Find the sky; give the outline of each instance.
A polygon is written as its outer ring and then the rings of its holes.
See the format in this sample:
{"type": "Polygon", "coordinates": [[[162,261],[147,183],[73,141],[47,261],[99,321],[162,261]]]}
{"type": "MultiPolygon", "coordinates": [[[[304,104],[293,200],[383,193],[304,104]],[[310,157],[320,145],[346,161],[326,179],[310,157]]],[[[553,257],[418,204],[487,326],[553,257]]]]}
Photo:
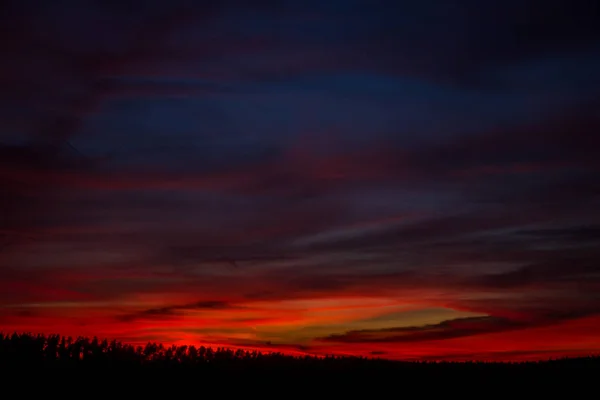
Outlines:
{"type": "Polygon", "coordinates": [[[251,348],[295,354],[339,354],[396,359],[525,360],[600,353],[600,328],[600,21],[595,0],[481,0],[181,1],[60,1],[8,0],[0,6],[0,235],[0,331],[107,337],[130,343],[200,344],[251,348]]]}

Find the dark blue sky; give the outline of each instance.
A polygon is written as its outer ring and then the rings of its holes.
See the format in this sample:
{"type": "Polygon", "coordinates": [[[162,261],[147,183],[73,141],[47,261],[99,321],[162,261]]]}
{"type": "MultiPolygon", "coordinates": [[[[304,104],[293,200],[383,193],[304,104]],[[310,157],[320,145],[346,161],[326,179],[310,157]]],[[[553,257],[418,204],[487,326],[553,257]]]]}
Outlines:
{"type": "Polygon", "coordinates": [[[600,118],[600,9],[594,1],[517,0],[461,1],[24,1],[5,1],[0,9],[0,182],[1,186],[0,327],[45,331],[57,325],[76,335],[80,330],[132,340],[199,341],[258,346],[267,341],[282,348],[419,357],[502,357],[503,351],[528,355],[599,350],[585,332],[599,323],[600,162],[598,158],[600,118]],[[543,348],[527,340],[540,328],[555,341],[543,348]],[[492,339],[468,342],[475,334],[492,339]]]}

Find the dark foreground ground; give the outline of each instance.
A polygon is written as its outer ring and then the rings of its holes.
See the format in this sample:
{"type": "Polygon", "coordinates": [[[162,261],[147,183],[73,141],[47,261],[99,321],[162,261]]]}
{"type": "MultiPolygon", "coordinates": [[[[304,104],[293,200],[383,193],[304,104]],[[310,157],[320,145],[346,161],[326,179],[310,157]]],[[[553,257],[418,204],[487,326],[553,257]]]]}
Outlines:
{"type": "Polygon", "coordinates": [[[27,398],[31,396],[90,397],[107,396],[120,397],[207,397],[238,397],[298,397],[303,393],[316,397],[356,398],[360,393],[367,393],[369,398],[390,397],[431,397],[435,393],[495,398],[502,393],[518,397],[559,396],[559,391],[570,398],[594,397],[600,387],[600,357],[596,356],[522,363],[442,362],[398,362],[375,359],[340,357],[294,357],[281,354],[264,354],[260,352],[187,346],[170,347],[149,343],[144,347],[135,347],[96,339],[22,334],[0,335],[0,391],[15,388],[27,398]]]}

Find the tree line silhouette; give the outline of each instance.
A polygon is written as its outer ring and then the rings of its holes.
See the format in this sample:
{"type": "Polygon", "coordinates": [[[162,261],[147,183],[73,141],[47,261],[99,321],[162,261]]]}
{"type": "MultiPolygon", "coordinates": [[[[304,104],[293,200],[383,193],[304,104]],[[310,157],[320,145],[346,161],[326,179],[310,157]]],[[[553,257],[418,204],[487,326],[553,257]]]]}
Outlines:
{"type": "Polygon", "coordinates": [[[232,349],[221,347],[215,349],[211,347],[188,345],[176,346],[178,345],[165,346],[161,343],[149,342],[144,346],[125,344],[120,341],[85,337],[67,337],[56,334],[47,335],[43,334],[19,333],[9,334],[0,333],[0,362],[15,364],[72,365],[101,364],[117,364],[157,366],[171,366],[182,365],[187,366],[209,364],[214,364],[275,362],[280,363],[286,361],[311,360],[315,361],[320,358],[314,356],[296,357],[277,352],[265,353],[255,350],[232,349]]]}
{"type": "Polygon", "coordinates": [[[407,386],[413,385],[421,393],[430,394],[434,391],[466,393],[470,391],[480,394],[478,387],[485,388],[483,394],[503,388],[517,394],[526,389],[552,391],[556,385],[568,385],[570,391],[594,386],[600,369],[600,356],[521,362],[476,362],[394,361],[372,357],[289,355],[278,352],[193,346],[168,346],[150,342],[143,346],[136,346],[113,340],[84,337],[71,338],[56,334],[0,333],[0,383],[6,392],[10,386],[22,393],[57,395],[104,392],[108,395],[134,395],[138,397],[156,397],[160,392],[173,397],[175,390],[188,397],[196,382],[207,385],[210,394],[213,389],[231,398],[238,389],[247,397],[250,393],[277,394],[295,393],[302,390],[324,397],[355,398],[361,389],[371,397],[384,397],[393,390],[407,391],[407,386]],[[384,395],[375,396],[377,391],[384,395]]]}
{"type": "Polygon", "coordinates": [[[466,362],[436,361],[394,361],[378,358],[328,355],[324,356],[298,356],[274,352],[265,353],[255,350],[233,349],[221,347],[216,348],[190,345],[178,345],[165,346],[159,343],[149,342],[144,346],[125,344],[120,341],[85,337],[67,337],[56,334],[47,334],[15,333],[9,334],[0,333],[0,363],[4,366],[8,365],[45,366],[104,366],[117,367],[121,366],[166,367],[233,368],[241,367],[285,369],[290,367],[308,369],[346,370],[359,368],[375,370],[386,369],[426,369],[430,371],[435,369],[468,368],[501,370],[506,369],[551,369],[569,367],[600,367],[600,356],[594,356],[574,358],[562,358],[543,361],[503,362],[492,362],[470,361],[466,362]]]}

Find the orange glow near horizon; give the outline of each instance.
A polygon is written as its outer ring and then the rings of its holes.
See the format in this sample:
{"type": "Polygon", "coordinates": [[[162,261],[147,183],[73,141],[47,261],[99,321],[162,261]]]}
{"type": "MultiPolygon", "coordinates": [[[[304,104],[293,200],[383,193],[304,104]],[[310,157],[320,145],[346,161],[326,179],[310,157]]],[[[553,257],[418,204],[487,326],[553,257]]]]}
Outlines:
{"type": "MultiPolygon", "coordinates": [[[[113,339],[135,345],[157,342],[167,345],[188,345],[237,348],[300,355],[354,355],[405,360],[433,359],[440,360],[491,360],[514,361],[586,355],[600,352],[600,343],[596,334],[600,328],[600,317],[572,319],[545,326],[535,326],[490,333],[485,332],[441,339],[418,338],[407,341],[340,342],[319,340],[323,337],[355,331],[385,332],[390,329],[407,328],[411,329],[439,324],[448,321],[486,317],[485,314],[405,301],[400,298],[346,296],[293,300],[260,300],[231,303],[198,303],[195,310],[191,304],[183,303],[170,309],[148,298],[144,301],[115,304],[108,302],[89,303],[65,302],[23,304],[2,308],[0,330],[9,333],[13,331],[50,334],[57,333],[66,336],[86,336],[113,339]],[[19,311],[11,316],[8,310],[19,311]]],[[[182,300],[186,296],[176,296],[175,300],[182,300]]]]}

